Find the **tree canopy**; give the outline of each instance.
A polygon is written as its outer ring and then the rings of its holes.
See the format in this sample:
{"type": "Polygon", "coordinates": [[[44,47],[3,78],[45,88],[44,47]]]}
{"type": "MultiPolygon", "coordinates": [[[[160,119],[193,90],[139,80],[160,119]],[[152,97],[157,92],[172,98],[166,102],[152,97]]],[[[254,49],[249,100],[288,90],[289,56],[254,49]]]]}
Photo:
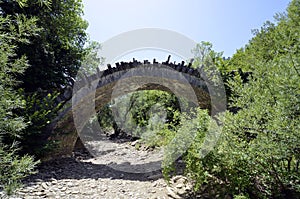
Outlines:
{"type": "Polygon", "coordinates": [[[22,6],[15,1],[0,1],[1,15],[4,16],[10,15],[12,18],[22,15],[28,18],[35,17],[36,19],[36,25],[40,30],[39,34],[33,35],[30,37],[26,43],[18,43],[18,48],[16,52],[18,56],[26,55],[29,66],[23,74],[19,78],[22,82],[22,87],[28,92],[33,92],[38,90],[38,88],[45,90],[60,90],[68,85],[72,84],[83,59],[86,53],[84,49],[84,45],[87,40],[86,27],[87,29],[88,23],[82,18],[83,12],[83,6],[81,0],[71,0],[63,1],[59,0],[45,1],[40,1],[32,0],[22,1],[22,6]]]}

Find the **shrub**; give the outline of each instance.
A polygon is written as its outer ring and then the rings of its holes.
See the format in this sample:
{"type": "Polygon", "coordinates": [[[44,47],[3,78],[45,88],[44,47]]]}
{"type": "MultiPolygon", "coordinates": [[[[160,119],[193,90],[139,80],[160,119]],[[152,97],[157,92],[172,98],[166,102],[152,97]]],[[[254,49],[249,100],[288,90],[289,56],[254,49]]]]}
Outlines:
{"type": "Polygon", "coordinates": [[[21,97],[15,89],[15,88],[18,83],[15,76],[22,74],[28,65],[25,56],[18,57],[16,54],[17,45],[21,43],[27,43],[29,37],[38,32],[38,29],[35,24],[36,20],[35,18],[28,19],[23,15],[11,16],[9,15],[4,17],[1,14],[0,19],[0,97],[0,174],[0,189],[5,191],[10,194],[19,186],[22,178],[31,173],[36,164],[31,157],[26,155],[22,156],[17,156],[17,151],[18,147],[15,141],[17,139],[21,136],[21,133],[27,125],[23,118],[15,114],[15,110],[24,107],[24,102],[21,97]],[[11,138],[9,142],[7,138],[11,138]]]}

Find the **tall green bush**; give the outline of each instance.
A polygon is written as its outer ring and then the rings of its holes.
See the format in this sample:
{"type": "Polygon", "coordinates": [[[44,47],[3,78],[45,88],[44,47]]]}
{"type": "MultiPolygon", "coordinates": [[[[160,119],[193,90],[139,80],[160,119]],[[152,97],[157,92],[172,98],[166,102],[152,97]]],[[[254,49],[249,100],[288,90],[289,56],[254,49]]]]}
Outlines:
{"type": "MultiPolygon", "coordinates": [[[[28,18],[23,15],[12,16],[10,15],[4,16],[0,14],[0,97],[0,172],[0,190],[4,190],[10,195],[20,184],[20,180],[32,172],[36,164],[31,157],[26,155],[22,156],[17,155],[18,146],[16,141],[20,136],[22,131],[27,125],[22,117],[20,117],[15,114],[15,110],[24,107],[25,102],[18,93],[15,88],[19,82],[16,80],[16,76],[23,73],[28,66],[27,61],[25,56],[17,56],[16,52],[20,43],[27,43],[29,42],[28,38],[33,35],[37,34],[39,30],[36,26],[36,18],[28,18]],[[8,138],[12,138],[10,142],[2,142],[8,138]]],[[[25,1],[15,1],[17,4],[25,1]]]]}
{"type": "MultiPolygon", "coordinates": [[[[198,153],[203,149],[202,140],[196,139],[191,146],[183,156],[186,163],[186,174],[194,180],[196,190],[201,193],[210,193],[211,197],[223,198],[227,196],[238,198],[300,198],[300,192],[300,118],[300,66],[299,36],[300,32],[300,0],[293,0],[287,10],[287,14],[277,15],[278,21],[277,25],[267,22],[261,30],[257,30],[254,37],[245,48],[238,51],[228,65],[232,69],[241,68],[253,72],[244,83],[239,75],[227,81],[231,93],[229,101],[229,108],[235,108],[235,113],[227,111],[225,116],[219,116],[219,120],[225,125],[215,149],[203,157],[198,153]]],[[[203,135],[203,131],[199,131],[198,136],[203,135]]]]}
{"type": "Polygon", "coordinates": [[[232,106],[242,108],[237,114],[227,113],[225,126],[222,143],[225,150],[221,153],[225,156],[226,163],[231,169],[236,170],[235,178],[230,179],[231,184],[241,192],[249,192],[253,195],[257,194],[261,197],[286,197],[295,192],[300,193],[299,184],[300,180],[299,169],[300,158],[299,153],[300,139],[299,98],[300,88],[299,79],[300,77],[294,68],[299,66],[299,58],[287,55],[268,63],[258,62],[254,70],[253,78],[248,84],[244,85],[237,82],[231,82],[232,87],[239,97],[233,98],[232,106]]]}
{"type": "Polygon", "coordinates": [[[33,155],[37,158],[42,158],[44,154],[50,151],[57,146],[55,142],[47,140],[46,128],[57,116],[62,106],[62,103],[57,101],[57,98],[60,94],[56,92],[53,93],[35,92],[34,93],[28,94],[23,93],[25,101],[26,101],[24,110],[22,109],[23,113],[21,114],[24,118],[28,125],[22,132],[22,136],[18,140],[22,149],[22,154],[28,154],[33,155]]]}

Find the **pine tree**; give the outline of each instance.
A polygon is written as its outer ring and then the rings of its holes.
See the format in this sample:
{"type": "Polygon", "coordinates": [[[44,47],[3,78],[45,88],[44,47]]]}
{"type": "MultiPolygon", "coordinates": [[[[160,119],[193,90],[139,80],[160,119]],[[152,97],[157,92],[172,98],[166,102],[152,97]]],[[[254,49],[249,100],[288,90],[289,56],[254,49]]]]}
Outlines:
{"type": "MultiPolygon", "coordinates": [[[[24,102],[16,89],[19,82],[16,80],[16,76],[23,73],[28,66],[27,60],[25,56],[17,56],[16,52],[20,43],[28,43],[28,39],[29,37],[37,34],[39,30],[35,25],[37,20],[36,18],[27,18],[23,15],[12,16],[8,15],[5,16],[1,15],[0,18],[0,92],[1,97],[0,100],[0,190],[4,189],[10,195],[20,184],[20,180],[32,172],[37,162],[34,162],[32,157],[26,155],[24,156],[18,156],[17,153],[18,148],[17,143],[13,141],[18,138],[23,130],[26,126],[26,124],[23,119],[15,114],[15,110],[24,107],[24,102]],[[8,138],[6,137],[12,138],[12,142],[3,144],[3,139],[8,138]]],[[[14,1],[22,5],[23,1],[14,1]]]]}

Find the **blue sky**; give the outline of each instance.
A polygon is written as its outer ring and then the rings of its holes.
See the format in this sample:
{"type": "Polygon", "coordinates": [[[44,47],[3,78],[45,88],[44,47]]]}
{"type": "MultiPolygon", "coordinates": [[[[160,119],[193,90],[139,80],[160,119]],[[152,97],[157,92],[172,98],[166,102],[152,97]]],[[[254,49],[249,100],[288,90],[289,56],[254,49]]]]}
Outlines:
{"type": "MultiPolygon", "coordinates": [[[[147,28],[158,28],[172,30],[188,37],[198,43],[202,41],[208,41],[212,43],[217,52],[223,51],[225,56],[232,56],[238,48],[242,47],[251,39],[252,35],[251,30],[261,27],[266,20],[273,21],[273,17],[275,13],[282,12],[286,10],[289,0],[193,0],[83,0],[85,13],[84,17],[89,23],[88,33],[90,34],[90,38],[101,43],[119,34],[136,29],[147,28]]],[[[155,52],[148,52],[151,56],[155,56],[155,52]]],[[[145,56],[145,52],[141,55],[145,56]]]]}

